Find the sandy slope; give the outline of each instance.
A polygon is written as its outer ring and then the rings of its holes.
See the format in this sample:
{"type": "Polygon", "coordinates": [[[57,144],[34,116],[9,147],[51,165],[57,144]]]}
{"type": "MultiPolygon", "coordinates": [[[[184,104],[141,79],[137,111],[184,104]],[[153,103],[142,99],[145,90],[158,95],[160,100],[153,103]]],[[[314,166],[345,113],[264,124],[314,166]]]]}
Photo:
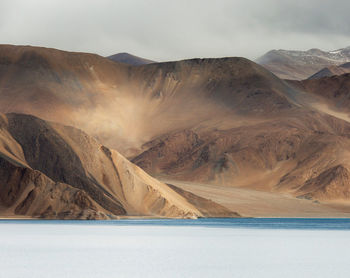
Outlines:
{"type": "Polygon", "coordinates": [[[333,202],[335,203],[319,203],[311,200],[299,199],[293,197],[288,194],[284,194],[260,191],[258,190],[243,188],[236,188],[199,183],[186,182],[164,179],[162,180],[165,182],[172,183],[181,188],[190,191],[197,195],[214,201],[230,209],[236,208],[243,216],[250,217],[350,217],[350,207],[349,203],[333,202]]]}
{"type": "MultiPolygon", "coordinates": [[[[1,216],[23,215],[48,218],[112,218],[120,215],[133,216],[178,217],[197,217],[202,216],[201,211],[183,196],[165,184],[151,177],[138,167],[130,162],[116,151],[103,146],[90,136],[75,128],[44,121],[36,117],[20,114],[2,114],[0,124],[0,212],[1,216]]],[[[226,215],[231,213],[226,208],[226,215]]]]}

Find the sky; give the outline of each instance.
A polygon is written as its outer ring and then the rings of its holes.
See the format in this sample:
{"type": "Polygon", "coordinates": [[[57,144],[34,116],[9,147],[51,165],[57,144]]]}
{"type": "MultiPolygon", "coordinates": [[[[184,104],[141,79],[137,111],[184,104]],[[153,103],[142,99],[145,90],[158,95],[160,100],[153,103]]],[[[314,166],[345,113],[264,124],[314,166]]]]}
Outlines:
{"type": "Polygon", "coordinates": [[[44,0],[0,0],[0,43],[51,47],[71,51],[91,52],[106,56],[121,52],[126,52],[157,61],[175,60],[198,57],[211,57],[242,56],[253,60],[272,49],[287,49],[306,50],[312,48],[319,48],[323,50],[333,50],[350,46],[350,0],[344,0],[209,0],[44,0]]]}

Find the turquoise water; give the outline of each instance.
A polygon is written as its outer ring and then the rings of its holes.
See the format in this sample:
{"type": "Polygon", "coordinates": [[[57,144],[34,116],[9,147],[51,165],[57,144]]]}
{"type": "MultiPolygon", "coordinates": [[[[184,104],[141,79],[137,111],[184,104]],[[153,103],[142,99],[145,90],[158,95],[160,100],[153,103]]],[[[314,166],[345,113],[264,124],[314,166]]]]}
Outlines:
{"type": "Polygon", "coordinates": [[[209,227],[232,228],[266,229],[275,229],[328,230],[350,230],[350,219],[340,218],[204,218],[200,219],[138,219],[116,220],[101,221],[81,220],[0,220],[0,225],[5,223],[12,224],[45,224],[84,225],[110,225],[123,226],[127,225],[136,226],[195,226],[209,227]]]}
{"type": "Polygon", "coordinates": [[[32,278],[59,278],[156,277],[195,277],[280,278],[314,278],[348,278],[350,271],[349,257],[350,253],[350,220],[346,219],[219,219],[173,220],[150,219],[146,220],[86,221],[17,220],[0,220],[0,277],[13,278],[21,277],[32,278]]]}

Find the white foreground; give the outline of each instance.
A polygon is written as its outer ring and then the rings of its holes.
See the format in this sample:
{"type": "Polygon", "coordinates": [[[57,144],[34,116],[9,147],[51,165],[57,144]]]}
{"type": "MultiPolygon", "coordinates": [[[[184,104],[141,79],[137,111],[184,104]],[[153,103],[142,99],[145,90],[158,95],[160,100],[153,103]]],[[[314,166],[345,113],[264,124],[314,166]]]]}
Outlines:
{"type": "Polygon", "coordinates": [[[0,277],[53,278],[128,277],[237,277],[241,278],[250,277],[284,277],[317,277],[348,278],[350,274],[349,256],[350,252],[350,231],[300,230],[282,230],[219,228],[175,226],[138,226],[43,224],[23,224],[1,223],[0,228],[0,277]]]}

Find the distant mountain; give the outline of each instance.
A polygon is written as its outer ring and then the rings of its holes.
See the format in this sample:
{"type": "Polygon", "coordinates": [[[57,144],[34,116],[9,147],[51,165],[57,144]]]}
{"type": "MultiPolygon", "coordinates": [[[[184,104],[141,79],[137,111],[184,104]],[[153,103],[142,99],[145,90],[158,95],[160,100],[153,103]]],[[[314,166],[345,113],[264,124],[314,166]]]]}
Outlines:
{"type": "Polygon", "coordinates": [[[120,53],[106,57],[109,59],[114,61],[123,63],[135,66],[154,63],[156,62],[151,60],[146,59],[136,56],[132,55],[128,53],[120,53]]]}
{"type": "Polygon", "coordinates": [[[301,80],[309,78],[312,75],[326,67],[333,65],[339,65],[350,61],[350,47],[327,52],[317,49],[311,49],[307,51],[283,50],[273,50],[268,52],[264,55],[255,61],[272,72],[282,79],[301,80]]]}
{"type": "Polygon", "coordinates": [[[347,74],[345,73],[350,73],[350,62],[337,66],[329,66],[324,68],[318,72],[309,77],[308,79],[316,79],[338,75],[347,74]]]}
{"type": "Polygon", "coordinates": [[[288,83],[292,84],[295,88],[309,93],[311,95],[315,95],[321,97],[327,108],[335,111],[345,113],[344,115],[348,120],[350,111],[350,72],[345,74],[339,75],[327,76],[319,78],[308,79],[301,81],[289,81],[288,83]]]}

